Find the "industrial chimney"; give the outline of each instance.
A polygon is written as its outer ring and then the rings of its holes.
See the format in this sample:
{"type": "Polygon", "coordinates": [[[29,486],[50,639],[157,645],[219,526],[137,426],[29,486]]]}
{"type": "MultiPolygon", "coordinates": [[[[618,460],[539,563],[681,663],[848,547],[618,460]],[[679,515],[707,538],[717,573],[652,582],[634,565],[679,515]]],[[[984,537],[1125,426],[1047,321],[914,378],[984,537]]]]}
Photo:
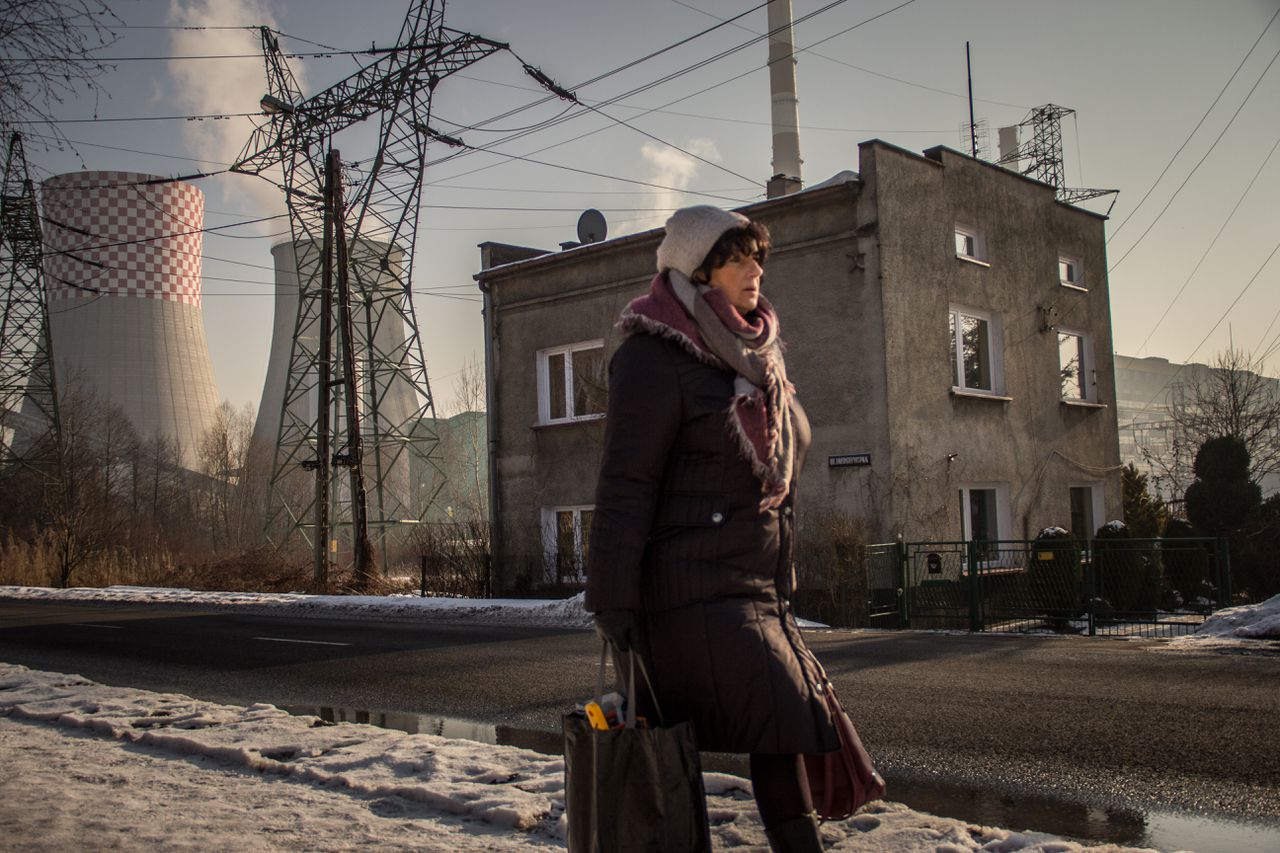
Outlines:
{"type": "Polygon", "coordinates": [[[159,436],[174,443],[183,467],[198,469],[200,444],[216,420],[218,397],[209,356],[201,308],[203,193],[191,184],[131,172],[85,171],[51,177],[42,183],[46,250],[44,264],[55,372],[61,388],[81,382],[100,404],[118,405],[144,440],[159,436]]]}
{"type": "Polygon", "coordinates": [[[767,198],[774,198],[800,190],[802,186],[798,128],[798,103],[797,99],[791,0],[771,0],[768,6],[770,87],[773,142],[773,175],[767,183],[767,198]]]}

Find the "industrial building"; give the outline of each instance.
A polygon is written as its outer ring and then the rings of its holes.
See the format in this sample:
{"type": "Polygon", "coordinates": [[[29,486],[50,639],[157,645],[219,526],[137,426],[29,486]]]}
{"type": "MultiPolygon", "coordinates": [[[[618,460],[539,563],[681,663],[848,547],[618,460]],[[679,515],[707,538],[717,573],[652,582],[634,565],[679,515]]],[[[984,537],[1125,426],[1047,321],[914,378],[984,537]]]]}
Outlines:
{"type": "MultiPolygon", "coordinates": [[[[739,208],[771,229],[774,241],[762,287],[781,317],[789,372],[812,423],[813,441],[800,487],[797,511],[802,537],[806,516],[830,510],[861,521],[875,540],[998,540],[1033,538],[1045,526],[1059,525],[1085,535],[1121,512],[1111,325],[1104,247],[1104,217],[1057,200],[1054,187],[941,146],[919,154],[874,139],[860,145],[858,168],[809,189],[739,208]]],[[[488,343],[490,475],[496,589],[575,579],[587,541],[604,428],[603,369],[619,341],[612,325],[625,303],[648,290],[662,229],[555,252],[493,243],[482,244],[481,273],[488,343]]]]}
{"type": "Polygon", "coordinates": [[[118,406],[144,441],[159,437],[172,443],[182,467],[198,470],[200,443],[214,423],[219,400],[208,351],[201,309],[201,262],[204,195],[198,188],[186,183],[133,172],[87,171],[54,176],[42,184],[45,247],[44,266],[55,373],[60,387],[79,390],[100,405],[118,406]]]}

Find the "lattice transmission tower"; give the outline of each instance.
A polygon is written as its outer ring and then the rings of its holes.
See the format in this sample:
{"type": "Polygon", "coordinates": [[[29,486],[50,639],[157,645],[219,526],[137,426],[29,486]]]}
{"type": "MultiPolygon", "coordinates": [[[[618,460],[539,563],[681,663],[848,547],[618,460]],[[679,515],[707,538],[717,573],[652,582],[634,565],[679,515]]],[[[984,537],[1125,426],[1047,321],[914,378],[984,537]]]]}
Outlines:
{"type": "Polygon", "coordinates": [[[1003,154],[997,162],[1001,164],[1018,161],[1028,161],[1020,172],[1054,187],[1059,201],[1072,204],[1109,194],[1118,193],[1115,189],[1071,188],[1066,185],[1061,127],[1062,119],[1075,113],[1073,109],[1051,104],[1047,104],[1033,109],[1026,119],[1017,126],[1031,129],[1031,138],[1019,145],[1014,151],[1003,154]]]}
{"type": "Polygon", "coordinates": [[[35,190],[28,166],[21,134],[13,133],[9,139],[0,198],[0,276],[3,283],[3,308],[0,317],[0,469],[12,471],[16,467],[31,470],[55,483],[60,479],[61,435],[46,296],[42,272],[42,234],[35,190]]]}
{"type": "Polygon", "coordinates": [[[508,45],[443,27],[444,0],[413,0],[396,44],[376,61],[308,99],[304,97],[272,31],[261,28],[269,89],[261,104],[272,117],[253,132],[233,171],[257,175],[282,166],[298,275],[299,299],[272,477],[269,529],[284,539],[301,534],[314,549],[316,581],[324,583],[340,538],[349,544],[358,580],[372,571],[372,548],[381,546],[383,557],[394,530],[420,522],[444,479],[434,422],[434,406],[410,292],[424,166],[429,139],[439,136],[428,128],[434,90],[443,79],[508,45]],[[338,133],[368,119],[378,123],[376,149],[361,161],[356,180],[348,181],[333,141],[338,133]],[[349,472],[349,485],[338,475],[349,472]]]}

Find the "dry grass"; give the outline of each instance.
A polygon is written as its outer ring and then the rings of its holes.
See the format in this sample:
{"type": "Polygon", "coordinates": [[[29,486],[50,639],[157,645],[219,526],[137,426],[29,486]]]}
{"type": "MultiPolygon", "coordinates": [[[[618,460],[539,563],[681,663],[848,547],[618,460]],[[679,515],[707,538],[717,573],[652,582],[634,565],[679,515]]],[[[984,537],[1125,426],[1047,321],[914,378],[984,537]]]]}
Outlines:
{"type": "MultiPolygon", "coordinates": [[[[147,586],[209,590],[275,592],[306,590],[311,582],[309,565],[268,548],[261,548],[218,560],[179,559],[164,551],[140,554],[119,548],[106,550],[85,560],[71,572],[70,586],[103,587],[114,585],[147,586]]],[[[0,585],[59,586],[60,566],[57,550],[47,538],[25,541],[11,536],[0,542],[0,585]]]]}

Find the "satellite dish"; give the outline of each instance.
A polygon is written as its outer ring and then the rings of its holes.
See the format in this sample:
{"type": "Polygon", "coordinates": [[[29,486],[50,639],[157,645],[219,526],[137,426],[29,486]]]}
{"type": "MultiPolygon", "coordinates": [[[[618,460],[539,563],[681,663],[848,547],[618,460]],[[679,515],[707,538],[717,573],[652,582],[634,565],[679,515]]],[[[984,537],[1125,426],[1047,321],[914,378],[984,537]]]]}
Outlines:
{"type": "Polygon", "coordinates": [[[581,214],[577,224],[577,234],[579,241],[583,244],[587,244],[602,241],[607,237],[607,225],[604,217],[601,212],[595,209],[588,209],[581,214]]]}

